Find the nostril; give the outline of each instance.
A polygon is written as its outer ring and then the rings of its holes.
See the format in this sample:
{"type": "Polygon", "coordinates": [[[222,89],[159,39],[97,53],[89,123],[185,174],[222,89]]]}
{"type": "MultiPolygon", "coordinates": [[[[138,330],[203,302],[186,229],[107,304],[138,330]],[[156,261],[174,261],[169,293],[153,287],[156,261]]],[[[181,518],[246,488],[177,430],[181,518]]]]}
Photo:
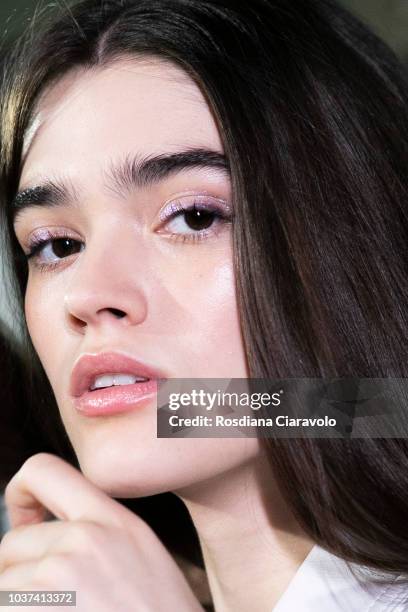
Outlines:
{"type": "Polygon", "coordinates": [[[119,318],[123,318],[125,315],[126,317],[126,313],[118,309],[114,308],[109,308],[108,310],[113,313],[113,314],[119,318]]]}

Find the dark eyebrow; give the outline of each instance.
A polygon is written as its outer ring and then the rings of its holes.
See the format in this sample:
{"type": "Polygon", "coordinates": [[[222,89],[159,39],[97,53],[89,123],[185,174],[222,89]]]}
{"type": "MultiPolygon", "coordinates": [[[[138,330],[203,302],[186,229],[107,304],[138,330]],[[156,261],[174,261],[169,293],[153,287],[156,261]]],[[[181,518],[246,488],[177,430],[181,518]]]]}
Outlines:
{"type": "MultiPolygon", "coordinates": [[[[134,188],[143,188],[163,180],[173,174],[182,170],[194,168],[213,168],[224,171],[229,178],[229,165],[225,155],[212,150],[200,148],[194,148],[171,154],[166,153],[145,157],[128,155],[122,160],[118,162],[110,162],[108,169],[103,172],[106,188],[122,198],[134,188]]],[[[78,202],[79,198],[77,193],[71,184],[62,180],[46,180],[40,184],[19,191],[11,203],[12,214],[14,223],[22,211],[30,207],[44,207],[69,206],[78,202]]]]}
{"type": "Polygon", "coordinates": [[[68,205],[78,200],[77,194],[68,182],[52,180],[47,179],[41,184],[26,188],[18,192],[11,203],[12,219],[14,224],[20,213],[27,208],[32,207],[50,207],[68,205]]]}

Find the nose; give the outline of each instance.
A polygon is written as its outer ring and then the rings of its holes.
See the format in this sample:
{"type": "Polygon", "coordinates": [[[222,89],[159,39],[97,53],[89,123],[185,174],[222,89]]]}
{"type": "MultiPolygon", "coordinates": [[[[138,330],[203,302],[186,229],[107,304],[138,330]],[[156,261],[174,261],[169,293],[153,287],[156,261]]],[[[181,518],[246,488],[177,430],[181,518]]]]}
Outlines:
{"type": "Polygon", "coordinates": [[[65,311],[69,327],[75,331],[83,333],[87,328],[114,325],[128,326],[141,324],[147,318],[147,289],[145,285],[146,279],[141,270],[141,266],[137,265],[138,261],[143,263],[143,268],[146,269],[146,257],[135,246],[135,235],[130,242],[121,235],[120,240],[96,238],[78,255],[78,259],[72,264],[72,273],[67,284],[64,296],[65,311]],[[110,245],[107,249],[106,244],[110,245]]]}

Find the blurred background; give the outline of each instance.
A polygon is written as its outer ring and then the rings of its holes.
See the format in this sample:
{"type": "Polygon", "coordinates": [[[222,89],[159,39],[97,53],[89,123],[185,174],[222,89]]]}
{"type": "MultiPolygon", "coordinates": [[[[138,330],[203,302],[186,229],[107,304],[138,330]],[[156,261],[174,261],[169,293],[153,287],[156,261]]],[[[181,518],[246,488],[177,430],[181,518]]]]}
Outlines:
{"type": "Polygon", "coordinates": [[[340,3],[353,12],[390,45],[394,50],[405,62],[408,66],[408,0],[341,0],[340,3]]]}

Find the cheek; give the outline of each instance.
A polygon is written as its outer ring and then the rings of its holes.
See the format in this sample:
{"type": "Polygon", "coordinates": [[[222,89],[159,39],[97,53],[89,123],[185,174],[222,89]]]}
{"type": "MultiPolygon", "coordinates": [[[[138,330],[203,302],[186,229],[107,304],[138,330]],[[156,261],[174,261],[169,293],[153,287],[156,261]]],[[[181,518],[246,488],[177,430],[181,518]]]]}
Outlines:
{"type": "Polygon", "coordinates": [[[29,279],[25,296],[25,314],[28,331],[37,354],[47,373],[50,374],[51,365],[54,364],[58,368],[58,359],[55,359],[61,351],[61,347],[63,342],[63,337],[61,331],[61,322],[58,317],[58,305],[60,302],[59,292],[55,290],[51,291],[46,289],[45,285],[40,287],[39,283],[31,282],[29,279]]]}
{"type": "Polygon", "coordinates": [[[196,265],[192,261],[189,275],[184,272],[184,281],[180,277],[178,285],[181,289],[180,299],[185,305],[185,320],[189,322],[184,329],[188,328],[188,333],[184,337],[186,354],[196,357],[195,373],[202,377],[247,377],[246,359],[243,342],[236,299],[236,290],[232,258],[226,253],[218,257],[213,253],[206,259],[201,257],[201,266],[196,265]],[[186,279],[190,281],[187,286],[186,279]]]}
{"type": "Polygon", "coordinates": [[[209,333],[211,336],[211,340],[214,345],[223,345],[226,338],[228,338],[229,342],[235,344],[240,342],[238,310],[237,312],[236,299],[235,284],[232,266],[229,262],[215,268],[214,272],[203,294],[198,297],[203,304],[205,309],[207,325],[204,326],[203,332],[206,338],[209,333]]]}

